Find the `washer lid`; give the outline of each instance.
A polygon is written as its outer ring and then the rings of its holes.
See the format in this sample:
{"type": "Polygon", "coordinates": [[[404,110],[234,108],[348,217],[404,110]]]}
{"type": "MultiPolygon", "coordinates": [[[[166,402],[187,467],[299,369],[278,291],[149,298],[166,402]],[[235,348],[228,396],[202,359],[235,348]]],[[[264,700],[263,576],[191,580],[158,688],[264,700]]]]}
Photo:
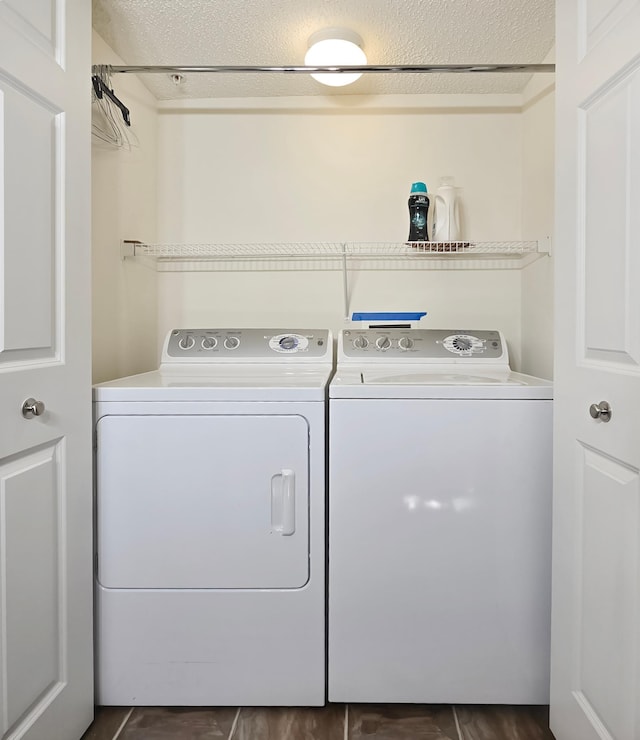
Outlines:
{"type": "Polygon", "coordinates": [[[462,399],[516,399],[549,399],[553,397],[553,386],[550,381],[500,368],[447,366],[441,365],[400,365],[374,366],[370,365],[359,367],[340,366],[330,385],[330,398],[362,398],[419,399],[423,398],[462,399]]]}
{"type": "Polygon", "coordinates": [[[507,385],[528,385],[523,380],[519,380],[510,373],[506,376],[502,374],[494,376],[489,374],[473,374],[449,372],[437,372],[431,373],[418,371],[414,373],[405,373],[385,375],[374,372],[363,373],[362,383],[367,384],[396,384],[409,385],[448,386],[507,385]]]}

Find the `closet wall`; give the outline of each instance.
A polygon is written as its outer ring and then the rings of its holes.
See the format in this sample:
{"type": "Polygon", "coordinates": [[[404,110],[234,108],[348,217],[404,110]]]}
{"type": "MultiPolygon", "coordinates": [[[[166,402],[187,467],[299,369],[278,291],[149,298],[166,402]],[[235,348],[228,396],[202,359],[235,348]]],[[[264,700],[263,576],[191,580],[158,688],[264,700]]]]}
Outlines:
{"type": "MultiPolygon", "coordinates": [[[[539,239],[553,234],[554,204],[555,89],[553,79],[545,75],[533,79],[525,91],[522,117],[523,137],[523,239],[539,239]]],[[[522,365],[528,373],[547,378],[553,378],[553,256],[554,246],[551,242],[551,255],[534,263],[521,272],[522,280],[522,365]]],[[[555,56],[551,53],[544,62],[554,62],[555,56]]]]}
{"type": "MultiPolygon", "coordinates": [[[[92,139],[92,272],[93,380],[99,382],[157,367],[157,277],[154,271],[132,260],[125,264],[120,257],[119,241],[132,235],[152,241],[156,238],[157,205],[156,188],[158,154],[157,141],[157,101],[133,75],[122,75],[117,78],[117,92],[130,108],[133,125],[131,137],[139,143],[130,149],[115,149],[92,139]]],[[[122,64],[122,60],[94,32],[92,54],[94,63],[122,64]]]]}
{"type": "MultiPolygon", "coordinates": [[[[134,362],[139,370],[154,367],[165,331],[175,326],[328,326],[337,331],[344,323],[341,272],[318,265],[316,270],[249,270],[243,264],[235,271],[154,273],[131,260],[116,265],[112,258],[121,237],[168,243],[233,243],[377,241],[403,242],[408,232],[407,198],[411,182],[423,179],[434,190],[441,176],[452,175],[460,189],[465,237],[477,240],[517,240],[549,233],[551,199],[542,220],[529,224],[530,192],[552,189],[552,174],[540,171],[531,182],[525,168],[538,164],[541,151],[552,150],[553,121],[539,129],[543,141],[535,142],[537,128],[550,114],[547,98],[533,93],[523,112],[523,96],[333,96],[152,102],[140,87],[128,98],[128,75],[117,77],[117,90],[130,106],[140,141],[139,151],[100,153],[96,159],[95,180],[112,194],[117,187],[128,186],[127,161],[145,182],[145,187],[135,187],[134,199],[118,206],[126,215],[96,251],[109,251],[111,272],[105,280],[120,286],[96,305],[96,342],[103,344],[100,332],[107,332],[123,366],[134,362]],[[137,300],[130,291],[138,284],[150,292],[157,277],[157,313],[122,312],[118,302],[137,300]],[[127,359],[123,354],[144,334],[146,344],[136,357],[127,359]],[[109,322],[105,309],[120,316],[117,331],[109,322]],[[139,130],[138,104],[149,127],[139,130]],[[156,319],[153,348],[149,331],[156,319]],[[107,164],[109,155],[121,164],[107,164]]],[[[386,263],[382,269],[350,272],[350,310],[427,310],[429,327],[502,328],[508,339],[514,367],[533,371],[531,356],[523,365],[523,331],[534,335],[544,322],[527,304],[546,292],[547,267],[525,276],[535,265],[522,270],[421,270],[412,264],[386,263]]],[[[114,376],[115,364],[105,365],[105,352],[96,353],[99,377],[114,376]]],[[[550,359],[551,335],[542,339],[550,359]]],[[[94,58],[104,61],[102,50],[94,58]]]]}

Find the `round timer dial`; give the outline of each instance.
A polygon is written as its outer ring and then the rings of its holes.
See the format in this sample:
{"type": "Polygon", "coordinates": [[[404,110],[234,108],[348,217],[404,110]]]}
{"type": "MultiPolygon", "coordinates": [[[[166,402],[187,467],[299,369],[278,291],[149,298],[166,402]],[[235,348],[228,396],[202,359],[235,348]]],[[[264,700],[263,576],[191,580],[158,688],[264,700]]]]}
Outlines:
{"type": "Polygon", "coordinates": [[[481,353],[485,350],[485,345],[483,341],[472,335],[458,334],[452,335],[445,338],[442,343],[447,350],[457,355],[464,356],[481,353]]]}
{"type": "Polygon", "coordinates": [[[285,334],[283,335],[277,335],[270,338],[269,343],[270,349],[282,353],[294,353],[308,349],[308,339],[302,335],[294,334],[285,334]]]}

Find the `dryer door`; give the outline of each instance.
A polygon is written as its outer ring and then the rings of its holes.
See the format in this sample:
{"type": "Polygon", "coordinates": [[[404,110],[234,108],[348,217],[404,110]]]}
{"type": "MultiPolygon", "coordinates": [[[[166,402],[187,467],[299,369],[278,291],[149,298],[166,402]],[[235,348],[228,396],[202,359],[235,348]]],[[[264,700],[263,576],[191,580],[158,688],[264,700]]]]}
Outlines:
{"type": "Polygon", "coordinates": [[[301,588],[309,578],[308,423],[302,416],[252,415],[165,415],[161,416],[104,416],[97,422],[97,503],[98,581],[106,588],[145,589],[230,589],[301,588]]]}

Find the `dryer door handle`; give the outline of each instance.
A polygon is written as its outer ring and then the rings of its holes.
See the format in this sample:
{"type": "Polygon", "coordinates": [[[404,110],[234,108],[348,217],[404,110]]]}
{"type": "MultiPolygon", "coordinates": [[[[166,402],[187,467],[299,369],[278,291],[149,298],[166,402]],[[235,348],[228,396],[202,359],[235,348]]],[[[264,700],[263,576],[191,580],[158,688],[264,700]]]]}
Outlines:
{"type": "Polygon", "coordinates": [[[282,469],[280,473],[273,476],[271,488],[271,525],[273,530],[284,536],[289,536],[295,534],[295,474],[293,470],[289,469],[282,469]]]}

